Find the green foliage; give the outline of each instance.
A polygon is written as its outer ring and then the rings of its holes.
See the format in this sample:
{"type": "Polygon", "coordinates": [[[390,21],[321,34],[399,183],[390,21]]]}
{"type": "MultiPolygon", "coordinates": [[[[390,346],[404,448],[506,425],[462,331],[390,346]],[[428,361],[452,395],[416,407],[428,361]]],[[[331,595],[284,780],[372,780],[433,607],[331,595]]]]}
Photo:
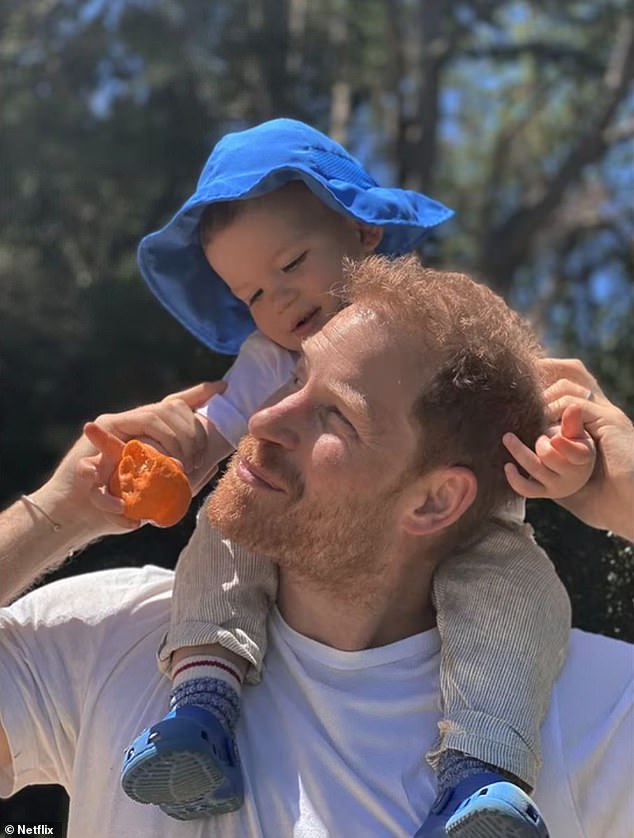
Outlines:
{"type": "Polygon", "coordinates": [[[546,501],[528,503],[527,518],[535,529],[537,539],[550,556],[570,594],[573,611],[573,625],[585,630],[609,635],[632,642],[634,638],[634,549],[632,545],[611,535],[587,527],[556,504],[546,501]]]}

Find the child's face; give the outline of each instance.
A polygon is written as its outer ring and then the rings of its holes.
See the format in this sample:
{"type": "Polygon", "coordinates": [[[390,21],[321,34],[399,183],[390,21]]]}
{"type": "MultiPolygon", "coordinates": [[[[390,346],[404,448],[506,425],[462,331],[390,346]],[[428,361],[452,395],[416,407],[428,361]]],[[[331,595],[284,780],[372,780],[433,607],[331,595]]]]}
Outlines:
{"type": "Polygon", "coordinates": [[[234,295],[246,303],[259,330],[282,347],[298,350],[303,339],[319,330],[338,309],[338,299],[329,292],[341,282],[343,257],[358,259],[374,251],[381,238],[381,230],[355,221],[326,208],[303,184],[294,183],[251,201],[226,228],[214,233],[205,247],[205,254],[211,266],[227,284],[234,295]]]}

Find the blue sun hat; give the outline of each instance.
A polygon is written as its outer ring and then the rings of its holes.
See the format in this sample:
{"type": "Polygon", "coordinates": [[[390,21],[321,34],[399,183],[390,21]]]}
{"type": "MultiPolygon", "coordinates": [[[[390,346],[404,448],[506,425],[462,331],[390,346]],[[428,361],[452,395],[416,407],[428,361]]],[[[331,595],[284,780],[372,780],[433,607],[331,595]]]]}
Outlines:
{"type": "Polygon", "coordinates": [[[235,297],[207,261],[200,243],[199,222],[204,209],[209,203],[253,198],[272,191],[292,181],[302,181],[327,207],[357,220],[383,229],[383,237],[376,252],[395,256],[412,251],[429,231],[452,216],[451,210],[421,193],[400,189],[379,187],[359,162],[340,145],[319,131],[299,121],[288,119],[275,119],[245,130],[225,135],[215,146],[202,171],[195,191],[166,226],[142,239],[138,249],[138,260],[141,272],[150,289],[162,304],[180,323],[209,348],[224,354],[237,354],[243,341],[256,328],[247,306],[235,297]]]}

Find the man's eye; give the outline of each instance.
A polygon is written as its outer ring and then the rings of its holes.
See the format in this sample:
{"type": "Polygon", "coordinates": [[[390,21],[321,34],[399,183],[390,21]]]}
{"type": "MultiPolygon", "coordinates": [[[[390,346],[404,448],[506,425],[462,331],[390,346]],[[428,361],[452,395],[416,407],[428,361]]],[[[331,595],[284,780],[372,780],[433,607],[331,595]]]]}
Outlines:
{"type": "Polygon", "coordinates": [[[328,411],[330,417],[333,418],[346,427],[347,430],[356,433],[354,426],[352,424],[338,408],[332,406],[328,411]]]}
{"type": "Polygon", "coordinates": [[[249,298],[248,303],[248,305],[251,306],[261,297],[263,293],[263,289],[259,289],[249,298]]]}
{"type": "Polygon", "coordinates": [[[303,262],[307,255],[307,250],[298,257],[290,262],[281,269],[285,273],[289,273],[296,269],[299,265],[303,262]]]}

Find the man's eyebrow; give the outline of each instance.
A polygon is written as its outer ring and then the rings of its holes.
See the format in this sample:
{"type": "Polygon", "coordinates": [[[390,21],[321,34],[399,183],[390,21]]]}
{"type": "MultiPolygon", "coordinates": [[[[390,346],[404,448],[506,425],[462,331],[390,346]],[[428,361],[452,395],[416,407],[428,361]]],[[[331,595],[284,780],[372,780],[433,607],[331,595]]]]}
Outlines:
{"type": "Polygon", "coordinates": [[[365,395],[349,385],[345,382],[335,382],[330,388],[333,393],[346,405],[350,408],[363,424],[364,428],[368,430],[378,424],[376,414],[372,408],[365,395]]]}
{"type": "MultiPolygon", "coordinates": [[[[365,395],[344,381],[333,381],[327,387],[344,405],[348,406],[362,424],[364,429],[368,432],[372,430],[376,431],[379,421],[375,411],[365,395]]],[[[308,373],[310,369],[310,359],[306,350],[311,344],[312,336],[303,341],[296,367],[298,369],[308,373]]]]}

